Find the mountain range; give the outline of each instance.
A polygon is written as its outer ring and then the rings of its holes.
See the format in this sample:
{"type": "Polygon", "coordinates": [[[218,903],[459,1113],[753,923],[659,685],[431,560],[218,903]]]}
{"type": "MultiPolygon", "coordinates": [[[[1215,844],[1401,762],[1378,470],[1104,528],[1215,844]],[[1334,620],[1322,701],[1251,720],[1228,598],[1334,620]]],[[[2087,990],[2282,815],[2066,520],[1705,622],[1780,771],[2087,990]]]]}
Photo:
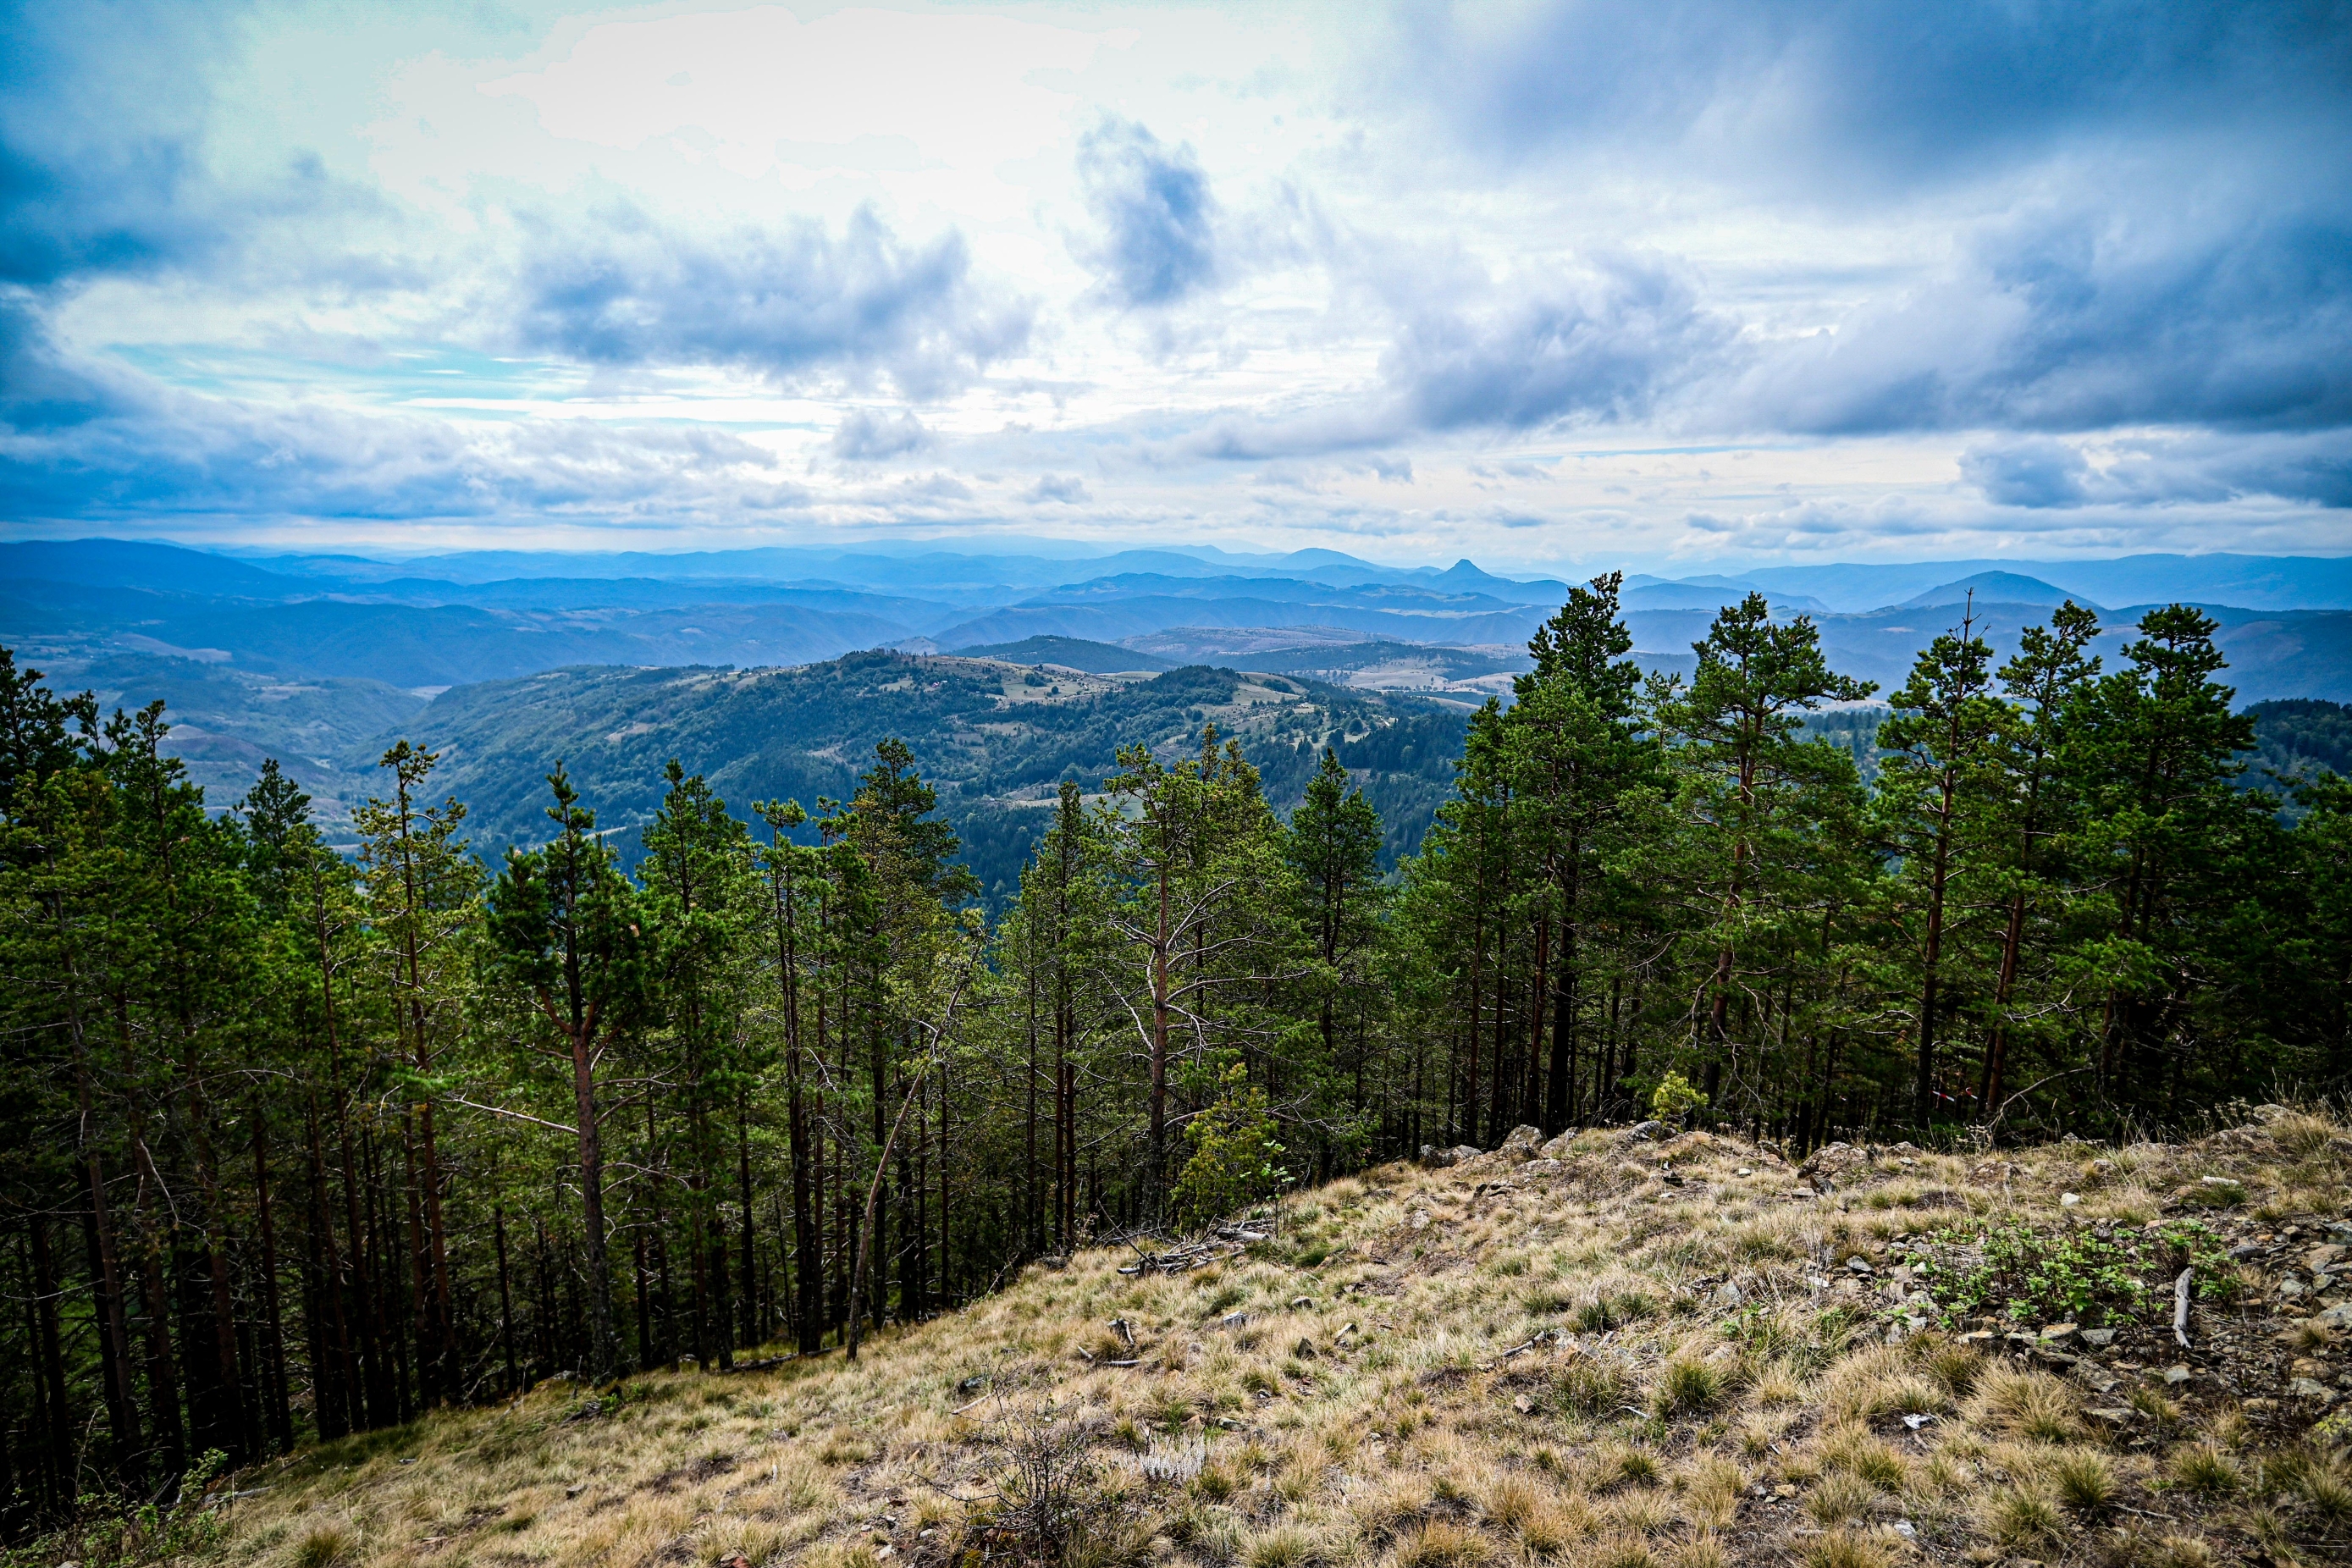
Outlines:
{"type": "MultiPolygon", "coordinates": [[[[1563,579],[1504,577],[1463,560],[1447,568],[1391,568],[1325,550],[1252,556],[1202,547],[1097,552],[1040,542],[1024,553],[778,548],[677,554],[485,552],[388,561],[328,553],[236,556],[142,542],[86,540],[0,543],[0,641],[63,686],[92,689],[110,703],[165,700],[188,765],[222,803],[239,794],[264,755],[278,755],[333,819],[373,784],[373,756],[396,732],[444,746],[488,843],[530,837],[539,779],[559,753],[609,790],[622,818],[636,820],[666,752],[727,776],[735,794],[839,794],[881,733],[904,733],[947,787],[953,816],[983,839],[1028,811],[1013,797],[1072,770],[1097,777],[1118,741],[1186,727],[1168,714],[1214,710],[1240,727],[1279,800],[1299,746],[1435,724],[1455,735],[1466,712],[1527,668],[1526,640],[1567,595],[1563,579]],[[875,649],[961,658],[925,666],[945,697],[919,702],[854,654],[875,649]],[[1237,679],[1259,697],[1212,700],[1177,694],[1237,679]],[[1015,785],[1008,759],[1051,752],[1055,766],[1015,785]],[[1268,729],[1266,692],[1301,711],[1268,729]]],[[[2183,598],[2214,616],[2241,701],[2352,698],[2352,561],[2219,555],[2056,563],[1978,561],[1812,566],[1626,579],[1623,616],[1646,668],[1688,672],[1695,643],[1723,604],[1760,591],[1779,616],[1811,616],[1833,667],[1891,690],[1928,640],[1969,616],[2005,658],[2022,628],[2070,597],[2101,611],[2100,652],[2113,663],[2147,605],[2183,598]]],[[[1394,817],[1394,849],[1416,840],[1449,774],[1430,754],[1405,766],[1356,762],[1394,817]]]]}

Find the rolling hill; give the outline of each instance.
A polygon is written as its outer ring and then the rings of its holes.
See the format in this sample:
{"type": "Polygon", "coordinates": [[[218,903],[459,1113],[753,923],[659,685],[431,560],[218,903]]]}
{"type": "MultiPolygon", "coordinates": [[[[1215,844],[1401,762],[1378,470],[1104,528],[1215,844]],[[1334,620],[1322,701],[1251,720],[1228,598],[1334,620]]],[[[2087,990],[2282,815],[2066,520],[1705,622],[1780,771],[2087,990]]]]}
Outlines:
{"type": "Polygon", "coordinates": [[[2336,1385],[2352,1378],[2339,1322],[2351,1313],[2333,1276],[2352,1141],[2328,1116],[2265,1105],[2247,1123],[2188,1144],[2062,1145],[1989,1158],[1834,1143],[1793,1167],[1775,1150],[1719,1132],[1595,1129],[1428,1167],[1394,1163],[1255,1207],[1188,1242],[1148,1235],[1030,1264],[1002,1290],[867,1342],[860,1360],[777,1352],[725,1373],[656,1366],[597,1390],[557,1375],[513,1399],[310,1447],[239,1475],[214,1527],[221,1557],[258,1568],[416,1568],[458,1563],[852,1568],[1025,1563],[1187,1568],[1486,1568],[1557,1563],[1585,1568],[1896,1568],[1897,1564],[2045,1562],[2160,1568],[2340,1560],[2352,1494],[2336,1385]],[[2174,1334],[2174,1268],[2195,1286],[2174,1334]]]}
{"type": "MultiPolygon", "coordinates": [[[[1117,746],[1140,741],[1170,753],[1193,747],[1204,721],[1239,739],[1279,810],[1297,803],[1325,743],[1332,744],[1384,816],[1389,860],[1413,848],[1450,785],[1465,720],[1460,712],[1404,698],[1350,692],[1300,680],[1192,666],[1150,677],[1076,675],[1051,680],[1031,668],[1001,660],[868,652],[793,669],[576,668],[449,689],[404,722],[398,732],[444,754],[434,787],[467,801],[474,847],[486,855],[541,837],[548,773],[562,760],[607,829],[646,823],[658,805],[663,765],[671,756],[707,776],[740,816],[760,799],[845,799],[884,737],[908,742],[991,900],[1009,895],[1064,776],[1094,789],[1113,768],[1117,746]]],[[[348,753],[352,765],[365,765],[393,736],[388,731],[348,753]]]]}

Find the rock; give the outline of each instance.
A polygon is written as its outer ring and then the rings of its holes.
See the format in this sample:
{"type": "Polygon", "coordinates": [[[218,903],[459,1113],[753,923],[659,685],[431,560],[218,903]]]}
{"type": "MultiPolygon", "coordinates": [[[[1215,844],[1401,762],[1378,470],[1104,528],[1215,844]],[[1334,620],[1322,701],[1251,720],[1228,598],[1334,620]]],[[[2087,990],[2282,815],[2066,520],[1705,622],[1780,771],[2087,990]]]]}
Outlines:
{"type": "Polygon", "coordinates": [[[2062,1193],[2061,1203],[2063,1207],[2072,1207],[2079,1205],[2082,1201],[2080,1194],[2073,1192],[2062,1193]]]}
{"type": "Polygon", "coordinates": [[[2177,1363],[2163,1370],[2162,1377],[2168,1386],[2177,1386],[2189,1381],[2193,1375],[2188,1365],[2177,1363]]]}
{"type": "Polygon", "coordinates": [[[2333,1404],[2339,1396],[2336,1392],[2307,1377],[2294,1378],[2288,1386],[2288,1393],[2294,1397],[2325,1405],[2333,1404]]]}
{"type": "Polygon", "coordinates": [[[1712,1300],[1717,1306],[1728,1310],[1736,1310],[1743,1304],[1744,1297],[1736,1283],[1727,1281],[1713,1293],[1712,1300]]]}
{"type": "Polygon", "coordinates": [[[1313,1305],[1311,1297],[1306,1296],[1299,1296],[1291,1300],[1288,1304],[1290,1310],[1297,1310],[1309,1308],[1313,1305]]]}
{"type": "Polygon", "coordinates": [[[1507,1157],[1523,1162],[1534,1157],[1544,1142],[1544,1136],[1539,1128],[1524,1124],[1516,1127],[1507,1134],[1496,1151],[1507,1157]]]}
{"type": "Polygon", "coordinates": [[[2352,1300],[2332,1306],[2320,1312],[2313,1321],[2326,1327],[2336,1329],[2352,1329],[2352,1300]]]}
{"type": "Polygon", "coordinates": [[[2255,1107],[2252,1113],[2257,1122],[2265,1124],[2276,1121],[2293,1114],[2289,1108],[2273,1103],[2255,1107]]]}
{"type": "Polygon", "coordinates": [[[1425,1145],[1423,1159],[1423,1164],[1435,1168],[1449,1168],[1482,1155],[1486,1152],[1474,1145],[1462,1144],[1441,1150],[1425,1145]]]}
{"type": "Polygon", "coordinates": [[[1628,1130],[1626,1136],[1633,1141],[1654,1141],[1673,1136],[1674,1130],[1665,1123],[1653,1120],[1640,1122],[1628,1130]]]}
{"type": "Polygon", "coordinates": [[[2044,1343],[2062,1342],[2076,1334],[2078,1331],[2077,1325],[2070,1322],[2044,1326],[2041,1331],[2041,1338],[2044,1343]]]}
{"type": "Polygon", "coordinates": [[[1867,1259],[1859,1256],[1853,1256],[1846,1259],[1846,1267],[1853,1274],[1860,1277],[1869,1277],[1874,1271],[1873,1267],[1867,1259]]]}
{"type": "Polygon", "coordinates": [[[2347,1254],[2347,1248],[2341,1245],[2328,1244],[2315,1247],[2306,1254],[2306,1264],[2314,1272],[2327,1271],[2347,1254]]]}
{"type": "Polygon", "coordinates": [[[1570,1157],[1573,1142],[1577,1135],[1576,1130],[1571,1129],[1561,1133],[1543,1143],[1538,1152],[1539,1156],[1563,1162],[1570,1157]]]}
{"type": "Polygon", "coordinates": [[[1411,1228],[1417,1231],[1426,1229],[1430,1224],[1431,1218],[1429,1212],[1424,1209],[1418,1209],[1412,1212],[1409,1222],[1411,1228]]]}
{"type": "Polygon", "coordinates": [[[2116,1337],[2117,1330],[2102,1328],[2080,1331],[2080,1336],[2086,1344],[2100,1347],[2110,1345],[2116,1337]]]}
{"type": "Polygon", "coordinates": [[[1840,1141],[1831,1143],[1812,1152],[1797,1169],[1801,1175],[1817,1178],[1841,1179],[1853,1171],[1868,1167],[1869,1156],[1865,1152],[1840,1141]]]}

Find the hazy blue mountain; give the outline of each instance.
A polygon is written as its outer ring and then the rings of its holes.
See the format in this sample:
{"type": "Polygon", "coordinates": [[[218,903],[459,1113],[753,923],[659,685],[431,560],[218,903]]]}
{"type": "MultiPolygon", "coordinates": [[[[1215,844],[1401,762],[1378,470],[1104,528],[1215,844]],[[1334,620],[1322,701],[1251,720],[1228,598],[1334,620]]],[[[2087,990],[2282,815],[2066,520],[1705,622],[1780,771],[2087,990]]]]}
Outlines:
{"type": "MultiPolygon", "coordinates": [[[[2231,664],[2223,679],[2236,688],[2240,701],[2352,695],[2352,611],[2263,612],[2208,605],[2201,606],[2220,623],[2215,639],[2231,664]]],[[[1837,670],[1894,689],[1905,679],[1920,649],[1943,632],[1956,629],[1960,616],[1957,603],[1814,616],[1827,658],[1837,670]]],[[[1625,618],[1645,668],[1695,668],[1689,647],[1703,637],[1715,614],[1710,610],[1629,611],[1625,618]]],[[[2046,622],[2050,609],[2044,605],[1979,601],[1974,605],[1979,630],[2003,661],[2016,652],[2023,626],[2046,622]]],[[[2139,605],[2103,615],[2104,632],[2095,646],[2111,668],[2120,662],[2123,647],[2136,636],[2135,625],[2151,605],[2139,605]]]]}
{"type": "Polygon", "coordinates": [[[1914,596],[1897,608],[1964,605],[1970,595],[1988,604],[2045,605],[2054,607],[2072,601],[2095,610],[2100,607],[2085,596],[2013,572],[1988,571],[1938,585],[1914,596]]]}
{"type": "Polygon", "coordinates": [[[2147,554],[2110,560],[2055,561],[1970,560],[1887,564],[1858,563],[1756,568],[1739,573],[1740,580],[1813,595],[1838,611],[1857,612],[1900,604],[1935,587],[1982,572],[2021,573],[2092,602],[2108,605],[2132,605],[2189,600],[2263,609],[2352,609],[2352,558],[2266,557],[2217,553],[2201,555],[2147,554]]]}
{"type": "Polygon", "coordinates": [[[1727,604],[1736,603],[1750,591],[1764,592],[1778,614],[1818,614],[1827,612],[1829,606],[1809,595],[1763,588],[1720,578],[1686,581],[1647,580],[1629,586],[1621,592],[1621,604],[1627,609],[1704,609],[1711,613],[1727,604]]]}
{"type": "Polygon", "coordinates": [[[1118,645],[1065,637],[1038,636],[1014,643],[966,647],[950,650],[958,657],[994,659],[1026,665],[1054,665],[1084,672],[1105,674],[1136,671],[1157,672],[1179,668],[1176,660],[1118,645]]]}

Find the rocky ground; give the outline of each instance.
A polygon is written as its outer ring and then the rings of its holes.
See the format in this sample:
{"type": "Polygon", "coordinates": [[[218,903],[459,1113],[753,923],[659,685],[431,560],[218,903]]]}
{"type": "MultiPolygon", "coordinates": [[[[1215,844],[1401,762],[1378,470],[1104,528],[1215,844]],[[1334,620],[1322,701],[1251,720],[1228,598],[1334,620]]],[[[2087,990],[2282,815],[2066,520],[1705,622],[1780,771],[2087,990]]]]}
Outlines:
{"type": "Polygon", "coordinates": [[[2266,1106],[2194,1142],[2063,1146],[1982,1157],[1832,1144],[1799,1165],[1733,1136],[1648,1125],[1441,1153],[1298,1194],[1182,1246],[1140,1241],[1033,1268],[1001,1294],[874,1344],[856,1365],[830,1355],[731,1375],[654,1373],[600,1393],[551,1383],[506,1408],[438,1414],[407,1429],[318,1448],[241,1478],[219,1555],[250,1564],[816,1564],[836,1568],[1017,1562],[1497,1568],[1517,1562],[1656,1568],[1794,1563],[1837,1568],[1925,1563],[2208,1564],[2341,1562],[2352,1552],[2352,1138],[2326,1114],[2266,1106]]]}

